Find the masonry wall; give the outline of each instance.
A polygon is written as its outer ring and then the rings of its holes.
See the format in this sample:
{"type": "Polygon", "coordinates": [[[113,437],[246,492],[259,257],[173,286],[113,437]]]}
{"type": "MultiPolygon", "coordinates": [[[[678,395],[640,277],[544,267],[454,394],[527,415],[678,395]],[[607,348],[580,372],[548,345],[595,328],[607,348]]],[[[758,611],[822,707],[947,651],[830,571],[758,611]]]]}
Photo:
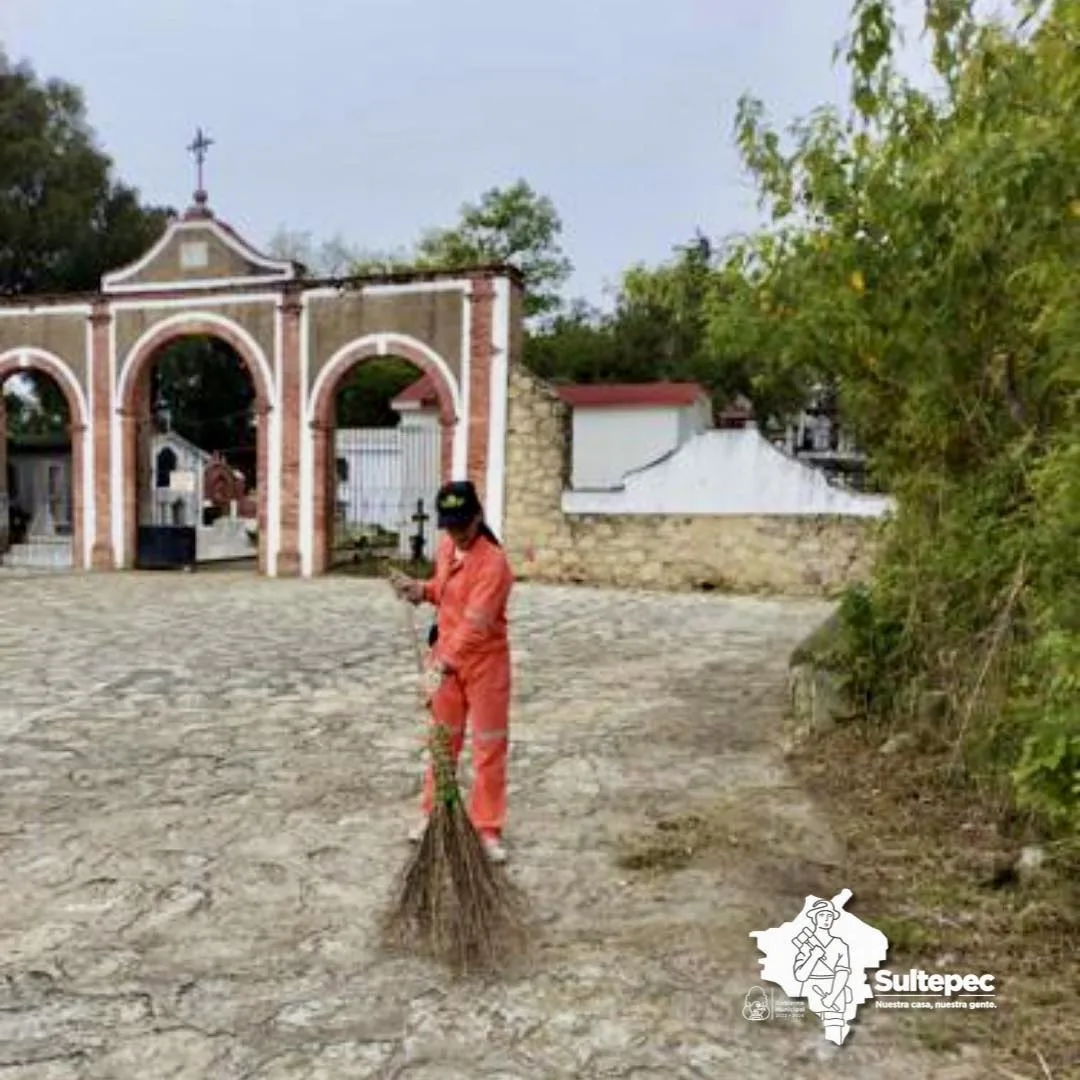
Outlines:
{"type": "Polygon", "coordinates": [[[645,515],[623,516],[563,514],[561,496],[569,481],[571,412],[546,385],[515,364],[510,371],[507,460],[507,497],[504,533],[508,554],[520,580],[677,590],[707,588],[737,592],[797,595],[831,595],[869,575],[879,522],[874,518],[716,515],[676,516],[645,515]]]}
{"type": "Polygon", "coordinates": [[[9,501],[7,469],[7,428],[6,407],[3,392],[3,381],[0,379],[0,554],[5,553],[10,547],[9,526],[9,501]]]}

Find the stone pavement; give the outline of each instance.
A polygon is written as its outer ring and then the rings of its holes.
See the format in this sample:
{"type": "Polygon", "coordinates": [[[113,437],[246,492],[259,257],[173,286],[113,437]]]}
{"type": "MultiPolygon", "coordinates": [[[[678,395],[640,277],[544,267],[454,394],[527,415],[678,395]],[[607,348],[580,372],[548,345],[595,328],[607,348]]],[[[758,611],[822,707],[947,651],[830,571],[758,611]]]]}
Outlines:
{"type": "Polygon", "coordinates": [[[373,944],[373,920],[408,852],[403,838],[415,808],[422,735],[404,623],[384,584],[360,580],[275,581],[219,574],[0,577],[0,844],[4,891],[0,924],[0,1080],[220,1080],[601,1078],[955,1078],[988,1074],[977,1063],[929,1057],[902,1035],[893,1015],[865,1007],[845,1047],[826,1044],[816,1022],[750,1024],[741,1015],[745,994],[758,981],[757,948],[747,933],[796,916],[806,893],[844,888],[828,870],[835,844],[785,770],[778,742],[787,654],[826,613],[822,604],[519,586],[513,605],[515,668],[510,841],[513,868],[535,905],[541,928],[530,972],[506,983],[455,985],[421,961],[380,957],[373,944]],[[731,808],[732,845],[674,872],[620,869],[619,845],[665,816],[712,813],[719,799],[731,808]]]}

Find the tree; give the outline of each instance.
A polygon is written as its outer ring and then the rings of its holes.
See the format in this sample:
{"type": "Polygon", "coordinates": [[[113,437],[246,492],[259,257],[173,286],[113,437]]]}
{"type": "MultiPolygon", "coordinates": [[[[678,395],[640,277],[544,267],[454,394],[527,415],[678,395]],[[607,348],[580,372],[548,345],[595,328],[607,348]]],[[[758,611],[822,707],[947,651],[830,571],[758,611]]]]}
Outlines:
{"type": "Polygon", "coordinates": [[[846,601],[849,690],[869,714],[903,718],[929,687],[956,704],[954,735],[965,749],[971,770],[998,788],[1008,780],[1016,802],[1051,827],[1080,831],[1080,581],[1074,567],[1080,534],[1080,318],[1074,296],[1080,265],[1080,127],[1079,5],[1068,0],[1023,4],[1012,23],[979,21],[967,0],[931,0],[926,19],[940,85],[932,95],[900,78],[892,62],[895,22],[889,0],[857,0],[847,54],[852,72],[851,111],[822,110],[795,127],[791,149],[766,124],[760,103],[744,100],[737,130],[745,161],[757,180],[771,225],[733,251],[726,267],[738,300],[711,321],[718,340],[737,333],[797,386],[823,380],[836,388],[840,408],[900,503],[871,588],[846,601]]]}
{"type": "Polygon", "coordinates": [[[396,426],[399,416],[389,405],[403,391],[422,377],[422,373],[410,362],[396,357],[365,360],[354,371],[338,393],[335,405],[336,423],[339,428],[375,428],[396,426]]]}
{"type": "Polygon", "coordinates": [[[564,309],[554,314],[546,324],[525,336],[524,362],[532,372],[544,379],[562,382],[594,382],[619,377],[621,373],[611,319],[582,300],[575,300],[564,309]]]}
{"type": "Polygon", "coordinates": [[[352,244],[339,235],[317,245],[309,232],[290,231],[282,226],[271,239],[268,246],[270,252],[275,258],[292,260],[302,265],[308,273],[323,277],[336,278],[369,274],[389,273],[407,268],[410,261],[408,255],[402,252],[384,253],[367,251],[352,244]]]}
{"type": "Polygon", "coordinates": [[[111,159],[97,148],[86,118],[82,94],[76,87],[58,80],[40,81],[27,63],[15,66],[0,52],[0,296],[97,290],[102,274],[141,255],[164,229],[168,210],[141,207],[136,192],[113,178],[111,159]]]}
{"type": "MultiPolygon", "coordinates": [[[[114,179],[112,161],[97,148],[86,119],[82,95],[76,87],[56,79],[42,83],[28,64],[12,65],[0,51],[0,297],[98,290],[103,274],[140,256],[163,231],[169,212],[164,208],[142,208],[135,191],[114,179]]],[[[65,398],[50,378],[27,374],[20,379],[27,401],[7,385],[8,427],[12,433],[51,434],[64,432],[69,422],[65,398]]]]}
{"type": "Polygon", "coordinates": [[[181,340],[167,347],[157,359],[152,370],[151,407],[165,406],[170,413],[170,426],[180,435],[207,452],[219,452],[235,467],[243,472],[249,485],[256,484],[257,460],[256,418],[254,413],[255,389],[245,364],[229,345],[213,337],[194,337],[181,340]]]}
{"type": "Polygon", "coordinates": [[[523,179],[504,189],[493,188],[483,193],[478,202],[466,204],[461,208],[459,222],[453,227],[429,230],[421,238],[417,246],[417,264],[422,267],[462,268],[482,264],[504,264],[513,266],[523,274],[526,290],[525,317],[551,315],[560,305],[560,289],[572,272],[572,265],[559,246],[562,222],[550,198],[538,195],[523,179]]]}
{"type": "Polygon", "coordinates": [[[7,435],[13,437],[67,434],[71,422],[66,398],[53,379],[37,372],[26,372],[17,377],[19,385],[15,386],[16,378],[8,379],[3,386],[7,435]]]}

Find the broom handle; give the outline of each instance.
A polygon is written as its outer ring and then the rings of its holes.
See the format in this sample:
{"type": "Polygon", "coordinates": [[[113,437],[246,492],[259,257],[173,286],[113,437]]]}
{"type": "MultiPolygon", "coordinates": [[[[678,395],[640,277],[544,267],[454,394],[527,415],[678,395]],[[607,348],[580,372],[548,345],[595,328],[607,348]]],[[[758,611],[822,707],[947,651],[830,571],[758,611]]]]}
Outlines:
{"type": "MultiPolygon", "coordinates": [[[[442,724],[434,723],[431,744],[437,795],[443,801],[451,805],[459,796],[456,779],[456,770],[453,764],[450,749],[449,733],[442,724]]],[[[424,672],[423,656],[412,603],[402,598],[407,631],[415,654],[418,671],[422,678],[424,672]]]]}
{"type": "Polygon", "coordinates": [[[424,671],[423,657],[412,604],[407,600],[402,599],[402,605],[404,610],[407,629],[415,656],[418,672],[422,675],[424,671]]]}

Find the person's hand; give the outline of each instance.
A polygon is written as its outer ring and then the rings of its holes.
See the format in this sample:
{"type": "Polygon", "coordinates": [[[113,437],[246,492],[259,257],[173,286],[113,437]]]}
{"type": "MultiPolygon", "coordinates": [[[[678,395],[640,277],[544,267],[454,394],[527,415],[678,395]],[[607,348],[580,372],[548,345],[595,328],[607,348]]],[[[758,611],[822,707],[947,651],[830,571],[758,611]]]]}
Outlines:
{"type": "Polygon", "coordinates": [[[426,667],[421,678],[421,695],[426,703],[430,702],[431,698],[438,692],[448,672],[444,664],[435,660],[426,667]]]}
{"type": "Polygon", "coordinates": [[[398,597],[416,605],[423,601],[424,593],[423,583],[410,578],[396,571],[392,571],[390,575],[390,583],[398,597]]]}

